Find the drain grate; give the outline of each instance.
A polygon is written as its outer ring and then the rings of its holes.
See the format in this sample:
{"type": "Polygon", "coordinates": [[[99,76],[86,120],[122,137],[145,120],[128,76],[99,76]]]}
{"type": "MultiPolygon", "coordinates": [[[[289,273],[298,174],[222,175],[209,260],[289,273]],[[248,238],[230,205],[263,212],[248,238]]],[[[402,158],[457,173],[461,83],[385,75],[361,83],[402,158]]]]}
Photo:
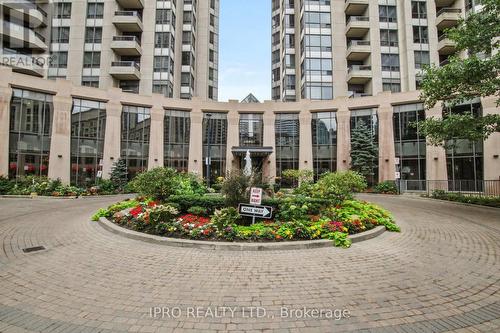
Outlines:
{"type": "Polygon", "coordinates": [[[45,247],[43,246],[34,246],[36,247],[32,247],[21,249],[24,251],[22,252],[28,253],[44,250],[45,250],[45,247]]]}

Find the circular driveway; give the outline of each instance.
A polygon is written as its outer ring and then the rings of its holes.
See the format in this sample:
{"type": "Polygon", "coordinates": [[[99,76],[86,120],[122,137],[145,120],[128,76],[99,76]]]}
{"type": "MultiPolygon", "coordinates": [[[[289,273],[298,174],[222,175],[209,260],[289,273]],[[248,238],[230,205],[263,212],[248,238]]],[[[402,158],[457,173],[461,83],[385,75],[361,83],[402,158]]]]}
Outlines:
{"type": "Polygon", "coordinates": [[[361,198],[380,204],[392,211],[403,232],[399,234],[387,232],[374,239],[355,244],[350,249],[330,248],[299,250],[251,252],[216,251],[162,246],[129,239],[110,233],[89,219],[98,208],[118,201],[120,197],[88,198],[74,200],[26,199],[0,199],[0,332],[105,332],[238,331],[329,332],[357,331],[364,332],[500,332],[500,210],[406,197],[365,195],[361,198]],[[23,248],[45,246],[46,250],[24,253],[23,248]]]}

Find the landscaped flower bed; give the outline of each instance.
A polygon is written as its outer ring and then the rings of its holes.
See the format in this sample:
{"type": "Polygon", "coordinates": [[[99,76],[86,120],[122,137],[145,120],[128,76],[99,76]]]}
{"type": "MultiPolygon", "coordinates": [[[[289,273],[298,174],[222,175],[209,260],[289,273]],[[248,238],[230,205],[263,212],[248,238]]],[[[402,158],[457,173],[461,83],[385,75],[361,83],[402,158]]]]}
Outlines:
{"type": "Polygon", "coordinates": [[[104,217],[119,225],[132,230],[161,236],[214,241],[266,242],[325,239],[332,240],[335,246],[349,247],[351,242],[347,235],[364,232],[381,225],[390,231],[400,231],[389,212],[373,204],[353,199],[352,191],[361,190],[366,186],[363,178],[357,174],[349,172],[343,173],[326,174],[316,183],[302,183],[300,187],[288,194],[279,193],[264,200],[262,204],[274,207],[275,211],[272,220],[258,220],[256,224],[251,224],[251,219],[239,215],[235,205],[245,198],[249,186],[243,176],[231,175],[222,187],[223,195],[206,194],[206,190],[191,175],[181,174],[160,168],[140,175],[135,181],[137,192],[148,196],[121,202],[100,210],[93,217],[93,221],[104,217]],[[234,191],[237,187],[242,188],[241,192],[234,191]]]}

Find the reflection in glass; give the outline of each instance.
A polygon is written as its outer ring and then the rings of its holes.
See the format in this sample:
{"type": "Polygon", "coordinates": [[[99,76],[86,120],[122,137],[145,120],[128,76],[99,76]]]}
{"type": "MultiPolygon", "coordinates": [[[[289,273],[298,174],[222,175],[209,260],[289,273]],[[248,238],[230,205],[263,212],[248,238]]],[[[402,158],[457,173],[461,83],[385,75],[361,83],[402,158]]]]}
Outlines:
{"type": "Polygon", "coordinates": [[[312,123],[313,162],[314,174],[315,179],[318,179],[320,175],[326,172],[334,172],[337,168],[337,160],[336,156],[337,152],[337,129],[336,112],[319,112],[313,114],[312,123]]]}
{"type": "Polygon", "coordinates": [[[102,170],[102,160],[103,156],[106,120],[105,103],[79,99],[74,99],[71,120],[71,183],[75,185],[87,187],[96,183],[97,175],[98,171],[102,170]]]}
{"type": "MultiPolygon", "coordinates": [[[[371,132],[373,136],[378,148],[378,118],[376,109],[364,109],[362,110],[355,110],[351,111],[351,119],[350,123],[351,133],[351,140],[352,138],[352,130],[357,127],[360,122],[364,122],[367,127],[371,129],[371,132]]],[[[368,177],[367,181],[370,186],[378,183],[378,172],[379,168],[377,159],[375,162],[376,166],[372,172],[372,176],[368,177]]]]}
{"type": "Polygon", "coordinates": [[[399,169],[402,180],[408,180],[407,185],[407,190],[425,190],[426,168],[426,140],[424,136],[420,134],[418,124],[425,120],[425,114],[424,107],[422,103],[416,104],[400,105],[394,107],[393,123],[395,146],[395,156],[400,159],[399,169]],[[412,126],[413,122],[417,124],[417,127],[412,126]]]}
{"type": "Polygon", "coordinates": [[[48,168],[50,145],[53,111],[52,96],[45,94],[26,90],[14,89],[10,107],[10,124],[9,147],[9,177],[12,178],[29,175],[43,176],[47,176],[48,172],[48,168]]]}
{"type": "Polygon", "coordinates": [[[217,177],[224,176],[226,167],[226,156],[227,134],[227,115],[224,113],[219,113],[215,112],[211,113],[211,117],[207,117],[206,113],[204,114],[203,123],[203,177],[206,177],[206,170],[207,166],[205,162],[208,155],[208,138],[210,138],[210,161],[211,165],[210,172],[211,183],[214,183],[217,177]]]}
{"type": "Polygon", "coordinates": [[[276,149],[276,175],[281,178],[281,185],[286,187],[291,185],[288,180],[282,178],[282,172],[285,170],[292,169],[296,170],[299,169],[299,147],[300,131],[299,114],[289,114],[281,113],[276,115],[275,123],[276,149]]]}
{"type": "Polygon", "coordinates": [[[240,141],[240,146],[250,146],[248,147],[257,146],[263,146],[263,118],[262,114],[241,114],[239,124],[240,141]]]}
{"type": "Polygon", "coordinates": [[[190,127],[190,113],[186,111],[167,110],[165,115],[164,128],[164,165],[175,169],[179,171],[188,171],[189,151],[190,127]]]}
{"type": "Polygon", "coordinates": [[[149,153],[150,131],[151,126],[150,109],[148,108],[133,106],[123,106],[121,131],[122,135],[121,144],[121,158],[126,160],[129,180],[133,178],[139,173],[147,169],[149,153]]]}

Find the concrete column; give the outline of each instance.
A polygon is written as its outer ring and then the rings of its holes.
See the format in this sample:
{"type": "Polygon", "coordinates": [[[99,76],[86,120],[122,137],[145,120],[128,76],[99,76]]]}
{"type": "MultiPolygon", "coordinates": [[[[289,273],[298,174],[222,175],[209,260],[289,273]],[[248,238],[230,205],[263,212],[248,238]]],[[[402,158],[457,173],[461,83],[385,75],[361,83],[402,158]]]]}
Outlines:
{"type": "Polygon", "coordinates": [[[313,170],[313,155],[311,147],[312,147],[312,131],[311,126],[312,116],[311,112],[307,109],[302,109],[299,116],[300,126],[300,136],[299,140],[300,144],[299,146],[304,148],[299,150],[299,169],[304,170],[313,170]]]}
{"type": "MultiPolygon", "coordinates": [[[[433,146],[427,143],[426,150],[426,180],[448,180],[446,157],[446,153],[445,149],[441,146],[433,146]]],[[[425,112],[426,119],[433,117],[438,119],[442,118],[442,111],[440,105],[436,105],[434,108],[430,109],[425,112]]],[[[438,188],[438,186],[443,186],[447,189],[447,183],[442,181],[442,184],[435,184],[431,182],[428,186],[433,187],[426,190],[431,191],[438,188]]]]}
{"type": "Polygon", "coordinates": [[[273,153],[266,157],[263,162],[263,177],[271,183],[275,183],[276,173],[276,146],[275,127],[275,123],[276,115],[272,112],[266,112],[263,117],[264,125],[264,136],[263,145],[267,147],[273,147],[273,153]]]}
{"type": "MultiPolygon", "coordinates": [[[[346,16],[344,10],[345,0],[336,0],[331,2],[332,9],[331,14],[332,37],[333,71],[333,78],[342,78],[344,79],[333,80],[333,97],[347,96],[348,87],[346,77],[347,79],[347,70],[346,47],[347,44],[345,31],[346,23],[346,16]]],[[[298,34],[299,40],[298,45],[300,50],[300,33],[298,34]]],[[[297,64],[300,64],[300,57],[297,61],[297,64]]],[[[297,26],[300,27],[300,20],[297,26]]],[[[300,52],[296,53],[300,56],[300,52]]]]}
{"type": "Polygon", "coordinates": [[[393,119],[393,107],[389,104],[382,104],[378,109],[379,145],[379,182],[395,179],[395,147],[394,142],[393,119]]]}
{"type": "MultiPolygon", "coordinates": [[[[492,134],[484,143],[484,180],[500,180],[500,133],[497,132],[492,134]]],[[[492,114],[500,114],[500,109],[496,105],[496,98],[493,96],[482,99],[483,115],[492,114]]]]}
{"type": "MultiPolygon", "coordinates": [[[[69,85],[60,84],[59,87],[58,94],[53,97],[53,114],[49,160],[48,178],[55,179],[59,178],[64,184],[70,184],[71,153],[71,121],[72,99],[69,85]]],[[[63,83],[63,81],[58,81],[58,83],[63,83]]]]}
{"type": "Polygon", "coordinates": [[[350,133],[350,111],[346,106],[345,108],[339,109],[336,114],[337,122],[337,171],[344,171],[349,169],[350,165],[350,152],[351,148],[350,133]]]}
{"type": "Polygon", "coordinates": [[[203,113],[199,107],[197,107],[192,109],[190,117],[191,122],[191,126],[189,146],[189,157],[188,168],[189,172],[193,173],[201,177],[204,177],[203,172],[203,113]]]}
{"type": "Polygon", "coordinates": [[[388,25],[387,23],[379,24],[379,8],[377,4],[372,2],[369,6],[368,12],[370,24],[369,38],[370,42],[371,54],[369,62],[365,65],[371,65],[372,69],[372,78],[371,83],[367,84],[368,92],[369,92],[371,84],[371,92],[373,96],[374,96],[383,91],[382,84],[381,57],[380,34],[380,29],[388,25]]]}
{"type": "Polygon", "coordinates": [[[149,151],[148,170],[158,167],[164,167],[164,120],[165,112],[163,107],[156,106],[151,109],[151,123],[150,134],[149,151]]]}
{"type": "Polygon", "coordinates": [[[230,100],[230,106],[229,111],[227,115],[228,129],[227,135],[226,156],[226,171],[235,171],[239,169],[239,164],[238,157],[234,156],[231,151],[232,147],[239,146],[239,122],[240,116],[237,110],[237,100],[230,100]]]}
{"type": "Polygon", "coordinates": [[[10,122],[10,103],[12,95],[12,90],[7,84],[8,81],[0,81],[0,176],[8,177],[9,157],[9,134],[10,130],[9,126],[10,122]]]}
{"type": "Polygon", "coordinates": [[[106,104],[106,122],[105,139],[103,157],[103,179],[109,179],[113,164],[118,161],[121,155],[121,123],[122,105],[118,101],[118,99],[113,99],[106,104]]]}

